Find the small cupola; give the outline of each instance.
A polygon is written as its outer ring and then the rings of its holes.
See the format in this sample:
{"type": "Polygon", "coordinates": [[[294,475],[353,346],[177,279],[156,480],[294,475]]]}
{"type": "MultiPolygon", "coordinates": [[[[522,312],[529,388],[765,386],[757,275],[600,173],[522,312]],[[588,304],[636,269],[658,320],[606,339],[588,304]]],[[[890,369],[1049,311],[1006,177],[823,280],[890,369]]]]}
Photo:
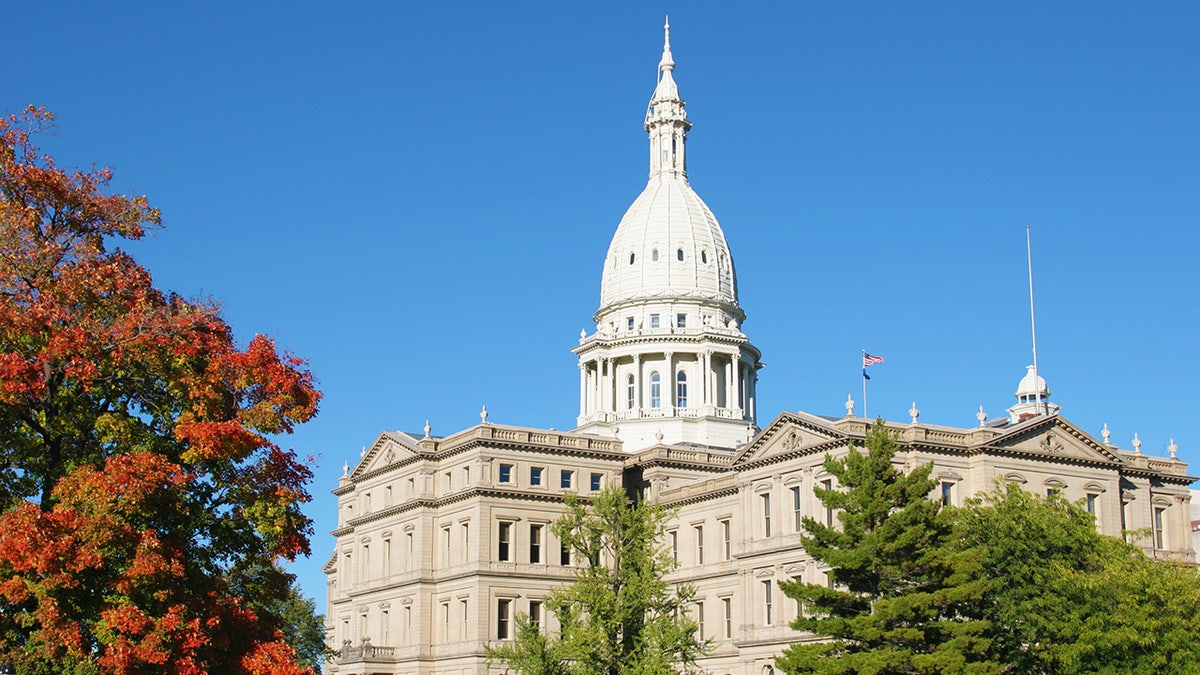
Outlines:
{"type": "Polygon", "coordinates": [[[1017,403],[1013,406],[1007,409],[1012,423],[1016,423],[1042,414],[1049,415],[1056,414],[1061,406],[1049,401],[1050,392],[1044,379],[1038,375],[1034,365],[1027,365],[1027,371],[1018,384],[1016,393],[1017,403]]]}

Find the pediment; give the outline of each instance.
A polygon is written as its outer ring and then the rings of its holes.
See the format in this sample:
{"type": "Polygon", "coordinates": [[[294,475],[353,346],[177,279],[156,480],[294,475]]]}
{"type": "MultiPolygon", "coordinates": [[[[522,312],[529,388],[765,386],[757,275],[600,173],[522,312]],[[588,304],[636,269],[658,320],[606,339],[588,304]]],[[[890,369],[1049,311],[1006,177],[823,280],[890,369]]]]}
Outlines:
{"type": "Polygon", "coordinates": [[[402,432],[389,432],[385,431],[379,435],[373,444],[366,451],[349,476],[353,479],[379,469],[385,468],[409,458],[422,454],[417,439],[402,432]]]}
{"type": "Polygon", "coordinates": [[[835,428],[824,419],[803,413],[785,413],[778,416],[753,439],[737,453],[733,461],[733,466],[765,460],[777,456],[792,455],[814,446],[823,445],[832,440],[846,439],[846,435],[835,428]]]}
{"type": "Polygon", "coordinates": [[[1050,460],[1059,459],[1116,464],[1124,464],[1115,449],[1105,445],[1062,417],[1053,415],[1046,417],[1035,418],[1013,428],[1007,433],[990,440],[984,448],[1018,453],[1029,456],[1040,456],[1050,460]]]}

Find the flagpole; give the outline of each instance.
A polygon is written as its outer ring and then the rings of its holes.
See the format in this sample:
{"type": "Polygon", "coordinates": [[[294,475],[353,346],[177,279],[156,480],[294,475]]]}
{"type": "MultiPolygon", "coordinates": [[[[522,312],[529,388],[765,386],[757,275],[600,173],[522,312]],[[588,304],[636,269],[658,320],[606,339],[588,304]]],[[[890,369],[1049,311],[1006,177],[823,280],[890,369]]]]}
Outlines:
{"type": "Polygon", "coordinates": [[[865,348],[860,351],[862,351],[862,359],[860,363],[862,366],[862,376],[863,398],[863,415],[864,419],[869,419],[867,404],[867,376],[865,370],[865,361],[866,357],[865,348]]]}
{"type": "Polygon", "coordinates": [[[1032,266],[1030,226],[1026,225],[1027,243],[1027,261],[1031,322],[1032,351],[1033,357],[1033,377],[1036,399],[1036,406],[1037,414],[1048,414],[1048,410],[1043,411],[1043,405],[1041,391],[1041,387],[1039,383],[1036,335],[1036,327],[1034,309],[1034,296],[1032,266]]]}

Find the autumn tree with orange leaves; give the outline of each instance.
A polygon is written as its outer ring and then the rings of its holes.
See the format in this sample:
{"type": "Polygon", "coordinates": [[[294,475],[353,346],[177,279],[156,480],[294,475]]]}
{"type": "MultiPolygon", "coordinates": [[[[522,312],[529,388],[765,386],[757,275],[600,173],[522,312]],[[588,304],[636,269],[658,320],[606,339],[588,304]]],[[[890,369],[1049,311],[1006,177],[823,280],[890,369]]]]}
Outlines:
{"type": "Polygon", "coordinates": [[[230,588],[237,571],[309,553],[310,520],[301,512],[312,471],[292,453],[271,440],[314,416],[320,396],[303,361],[278,350],[269,338],[258,336],[240,347],[215,306],[156,290],[147,271],[114,244],[139,237],[161,220],[146,198],[105,194],[109,170],[66,171],[31,144],[31,135],[54,120],[50,112],[32,107],[0,120],[0,665],[11,665],[19,674],[214,673],[310,673],[283,638],[280,617],[256,614],[252,587],[230,588]]]}

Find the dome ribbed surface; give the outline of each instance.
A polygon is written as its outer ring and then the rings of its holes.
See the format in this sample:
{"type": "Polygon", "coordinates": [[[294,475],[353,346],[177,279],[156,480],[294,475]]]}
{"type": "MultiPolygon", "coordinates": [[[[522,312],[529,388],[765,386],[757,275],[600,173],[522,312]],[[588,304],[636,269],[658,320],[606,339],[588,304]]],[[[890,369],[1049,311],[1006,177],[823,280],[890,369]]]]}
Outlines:
{"type": "Polygon", "coordinates": [[[729,248],[719,224],[712,212],[684,179],[671,175],[653,176],[622,218],[610,244],[602,279],[600,313],[612,306],[638,300],[703,299],[734,307],[738,306],[735,273],[729,248]]]}

